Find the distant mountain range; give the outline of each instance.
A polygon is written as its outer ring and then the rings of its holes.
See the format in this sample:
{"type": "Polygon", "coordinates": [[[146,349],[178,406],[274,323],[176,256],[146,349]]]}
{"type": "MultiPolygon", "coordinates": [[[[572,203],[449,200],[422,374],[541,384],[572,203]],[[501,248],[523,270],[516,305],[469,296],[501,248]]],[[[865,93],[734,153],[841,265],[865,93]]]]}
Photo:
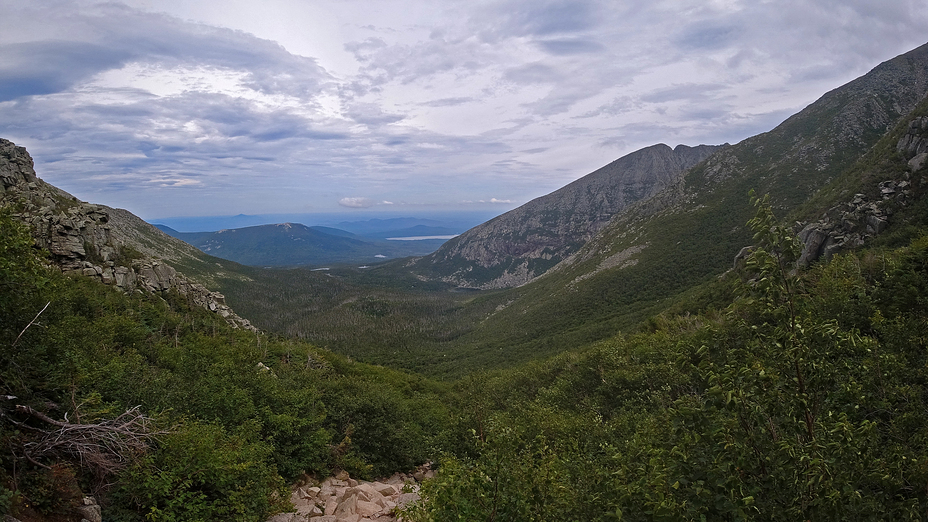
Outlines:
{"type": "Polygon", "coordinates": [[[355,232],[337,228],[288,223],[255,226],[209,232],[179,232],[164,225],[156,224],[157,228],[171,236],[182,240],[211,255],[250,266],[317,266],[331,264],[367,264],[400,257],[421,256],[432,252],[456,233],[453,229],[422,224],[431,221],[412,218],[391,219],[341,223],[340,225],[355,232]],[[428,238],[413,240],[408,238],[428,238]]]}

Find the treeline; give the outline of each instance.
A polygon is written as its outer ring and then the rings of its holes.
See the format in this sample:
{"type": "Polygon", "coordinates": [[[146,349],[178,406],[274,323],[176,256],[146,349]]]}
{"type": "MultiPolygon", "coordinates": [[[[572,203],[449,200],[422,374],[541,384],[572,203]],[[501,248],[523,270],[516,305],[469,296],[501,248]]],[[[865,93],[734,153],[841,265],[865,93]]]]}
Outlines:
{"type": "Polygon", "coordinates": [[[67,278],[43,265],[26,230],[6,213],[0,214],[0,413],[0,512],[35,517],[68,513],[82,493],[96,493],[106,520],[260,520],[287,506],[287,484],[304,473],[322,476],[341,468],[358,477],[382,476],[421,464],[442,445],[449,417],[444,401],[446,388],[417,376],[357,363],[301,342],[232,329],[217,315],[190,305],[182,295],[124,294],[85,278],[67,278]]]}
{"type": "Polygon", "coordinates": [[[798,275],[792,269],[799,245],[760,199],[752,224],[758,246],[739,275],[728,278],[739,296],[727,309],[695,316],[655,317],[649,331],[611,339],[581,353],[568,353],[512,371],[466,378],[457,385],[458,433],[465,434],[443,459],[439,477],[424,486],[427,502],[408,513],[411,520],[580,521],[649,520],[923,520],[928,517],[928,429],[928,236],[922,235],[902,248],[848,253],[798,275]]]}

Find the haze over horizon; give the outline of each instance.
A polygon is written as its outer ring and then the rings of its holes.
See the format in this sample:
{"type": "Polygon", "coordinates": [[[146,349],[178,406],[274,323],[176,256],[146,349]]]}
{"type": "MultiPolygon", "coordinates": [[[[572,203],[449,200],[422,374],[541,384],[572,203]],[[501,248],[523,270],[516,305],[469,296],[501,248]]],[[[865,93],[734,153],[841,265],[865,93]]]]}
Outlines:
{"type": "Polygon", "coordinates": [[[384,0],[228,2],[193,0],[53,1],[34,3],[0,0],[5,15],[0,22],[0,135],[30,150],[40,177],[82,199],[127,209],[143,217],[340,213],[413,215],[443,211],[501,213],[559,188],[625,154],[656,143],[697,145],[731,143],[770,129],[832,89],[925,42],[926,2],[813,1],[751,2],[737,0],[600,2],[501,0],[468,3],[384,0]]]}

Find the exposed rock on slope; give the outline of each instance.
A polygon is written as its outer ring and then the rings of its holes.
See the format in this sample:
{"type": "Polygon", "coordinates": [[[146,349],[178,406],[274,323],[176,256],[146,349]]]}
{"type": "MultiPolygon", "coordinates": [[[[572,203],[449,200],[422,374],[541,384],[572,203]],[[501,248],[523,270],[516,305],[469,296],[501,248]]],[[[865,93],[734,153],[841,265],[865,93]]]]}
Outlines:
{"type": "Polygon", "coordinates": [[[416,268],[425,274],[464,286],[498,288],[521,285],[540,275],[574,252],[607,224],[613,216],[635,202],[651,197],[680,177],[683,172],[718,150],[719,146],[702,145],[695,147],[680,145],[673,149],[666,145],[659,144],[631,153],[588,175],[548,195],[536,199],[514,210],[476,227],[447,243],[435,253],[417,262],[416,268]]]}
{"type": "Polygon", "coordinates": [[[802,228],[798,235],[804,246],[799,262],[804,267],[820,258],[827,259],[841,250],[862,246],[868,239],[881,233],[888,227],[895,209],[906,206],[912,197],[915,186],[923,184],[926,159],[928,159],[928,117],[915,117],[909,123],[907,131],[897,143],[895,149],[907,163],[909,171],[904,173],[904,179],[881,181],[878,185],[878,194],[874,199],[862,193],[854,195],[853,200],[830,208],[821,218],[807,224],[801,223],[802,228]]]}
{"type": "Polygon", "coordinates": [[[152,292],[175,290],[189,299],[192,304],[206,308],[221,315],[234,326],[253,328],[248,321],[238,316],[225,304],[223,296],[179,274],[165,259],[185,257],[194,258],[201,254],[193,247],[166,235],[127,211],[83,202],[38,178],[35,173],[33,160],[26,149],[0,138],[0,205],[11,207],[15,215],[28,224],[38,246],[49,251],[51,261],[65,273],[81,274],[127,291],[142,290],[152,292]]]}
{"type": "Polygon", "coordinates": [[[912,120],[905,135],[901,138],[897,145],[897,151],[902,154],[908,161],[908,165],[913,172],[917,172],[925,165],[928,158],[928,117],[920,117],[912,120]]]}

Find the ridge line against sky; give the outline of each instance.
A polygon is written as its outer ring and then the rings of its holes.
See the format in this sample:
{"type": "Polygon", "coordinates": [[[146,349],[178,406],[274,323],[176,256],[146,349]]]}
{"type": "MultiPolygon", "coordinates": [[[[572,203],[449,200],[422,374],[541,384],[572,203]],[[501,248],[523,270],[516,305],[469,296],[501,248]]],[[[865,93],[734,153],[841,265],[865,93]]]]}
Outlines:
{"type": "Polygon", "coordinates": [[[732,142],[769,130],[825,93],[928,40],[928,1],[753,0],[583,2],[554,0],[433,1],[361,0],[267,1],[129,0],[118,2],[0,0],[0,136],[28,148],[42,178],[85,200],[128,209],[142,217],[333,212],[360,209],[383,211],[490,210],[503,212],[556,189],[632,151],[657,143],[696,145],[732,142]]]}

